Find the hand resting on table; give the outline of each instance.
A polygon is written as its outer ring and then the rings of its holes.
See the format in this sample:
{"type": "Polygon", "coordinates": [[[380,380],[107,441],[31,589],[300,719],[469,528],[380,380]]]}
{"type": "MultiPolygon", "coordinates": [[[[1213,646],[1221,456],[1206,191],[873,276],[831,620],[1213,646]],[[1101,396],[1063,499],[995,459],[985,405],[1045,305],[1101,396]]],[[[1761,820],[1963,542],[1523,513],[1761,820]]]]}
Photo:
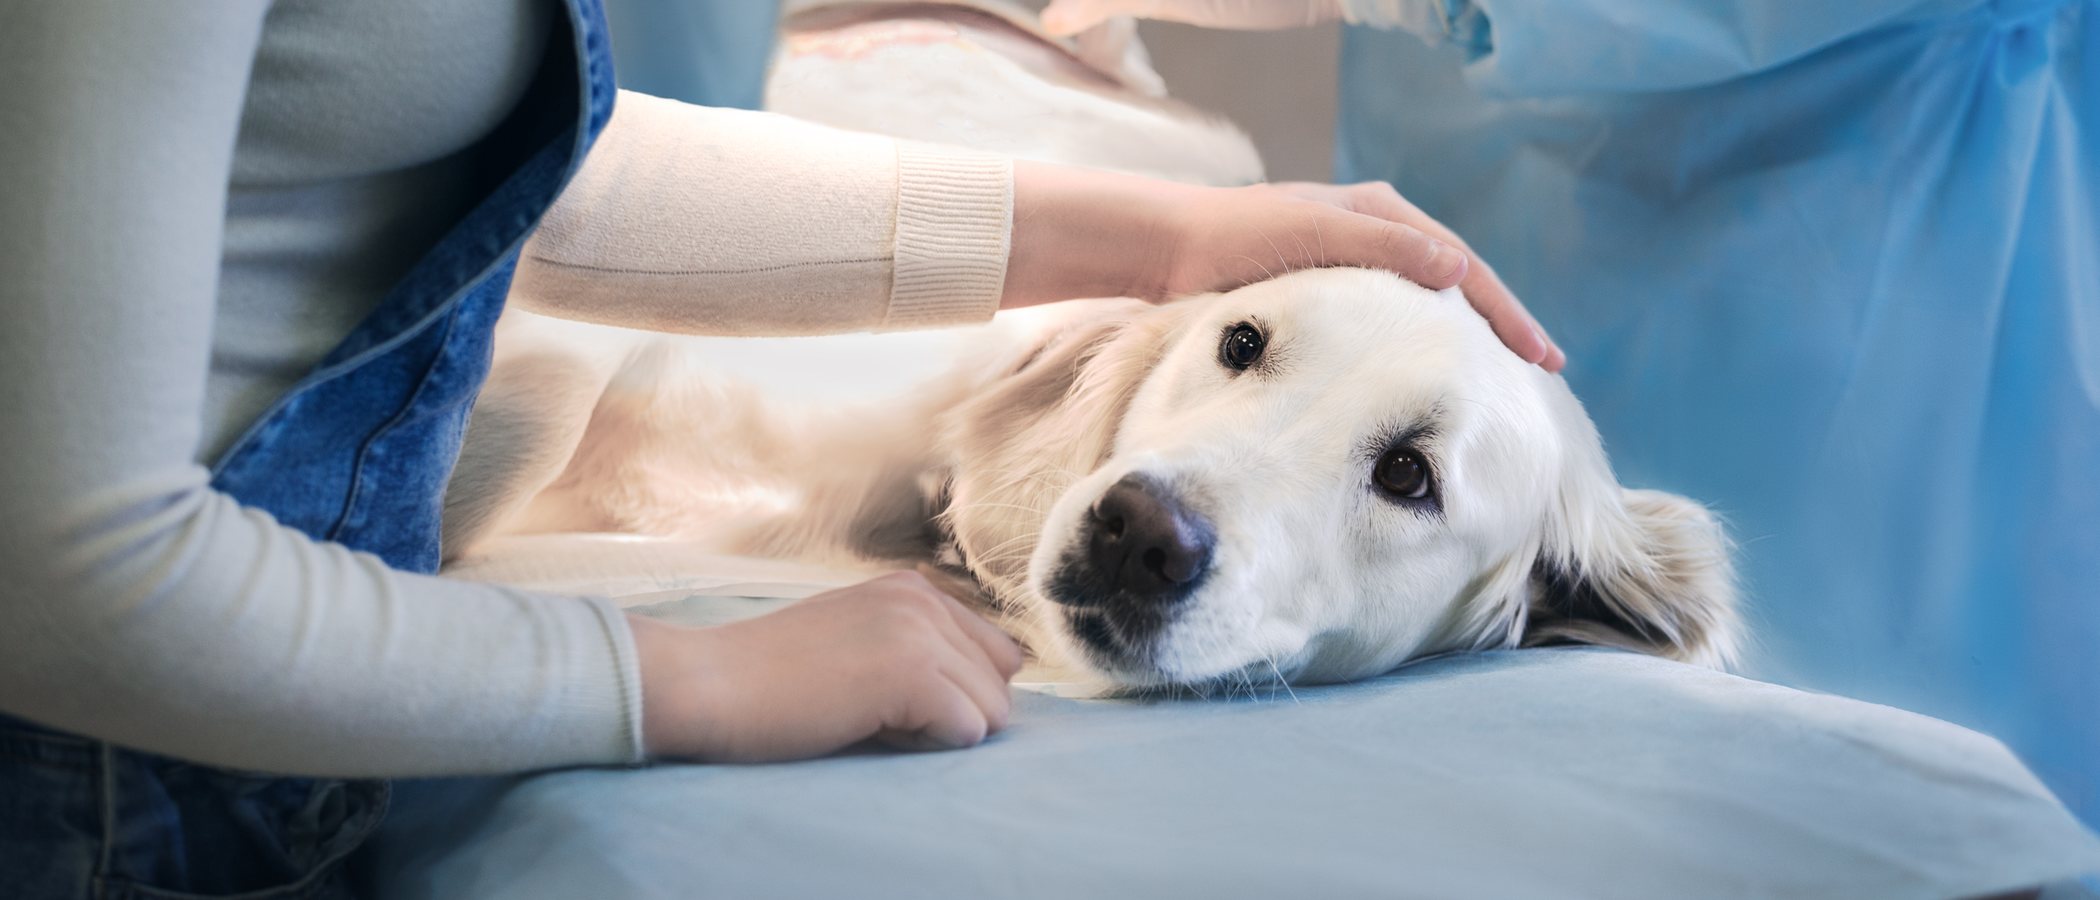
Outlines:
{"type": "Polygon", "coordinates": [[[1022,666],[1022,653],[1012,639],[915,573],[901,572],[821,594],[769,615],[711,628],[685,628],[630,615],[643,679],[644,741],[648,754],[723,762],[764,762],[821,756],[867,739],[906,749],[949,749],[975,745],[1005,727],[1010,710],[1009,681],[1022,666]]]}

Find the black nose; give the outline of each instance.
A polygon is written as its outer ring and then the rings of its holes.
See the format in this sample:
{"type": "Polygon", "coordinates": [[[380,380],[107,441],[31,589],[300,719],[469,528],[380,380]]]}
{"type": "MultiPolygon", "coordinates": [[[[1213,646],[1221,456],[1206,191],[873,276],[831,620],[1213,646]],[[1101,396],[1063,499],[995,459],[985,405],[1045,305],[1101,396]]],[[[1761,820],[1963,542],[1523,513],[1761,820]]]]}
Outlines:
{"type": "Polygon", "coordinates": [[[1133,600],[1149,603],[1166,603],[1186,595],[1208,570],[1216,541],[1213,527],[1203,517],[1186,507],[1169,491],[1152,480],[1132,474],[1111,486],[1090,512],[1088,559],[1096,577],[1113,591],[1133,600]]]}

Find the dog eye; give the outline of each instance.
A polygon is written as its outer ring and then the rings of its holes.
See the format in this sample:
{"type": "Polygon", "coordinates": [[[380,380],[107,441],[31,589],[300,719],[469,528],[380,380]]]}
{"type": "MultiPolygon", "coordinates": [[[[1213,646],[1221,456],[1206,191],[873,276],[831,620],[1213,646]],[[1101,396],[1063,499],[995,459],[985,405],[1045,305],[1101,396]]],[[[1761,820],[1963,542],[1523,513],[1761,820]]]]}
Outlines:
{"type": "Polygon", "coordinates": [[[1418,452],[1404,448],[1394,448],[1386,453],[1377,464],[1373,474],[1378,487],[1392,497],[1408,500],[1426,500],[1431,494],[1431,471],[1418,452]]]}
{"type": "Polygon", "coordinates": [[[1265,350],[1266,339],[1260,331],[1249,323],[1242,322],[1233,326],[1226,331],[1220,350],[1220,362],[1234,371],[1243,371],[1258,362],[1265,350]]]}

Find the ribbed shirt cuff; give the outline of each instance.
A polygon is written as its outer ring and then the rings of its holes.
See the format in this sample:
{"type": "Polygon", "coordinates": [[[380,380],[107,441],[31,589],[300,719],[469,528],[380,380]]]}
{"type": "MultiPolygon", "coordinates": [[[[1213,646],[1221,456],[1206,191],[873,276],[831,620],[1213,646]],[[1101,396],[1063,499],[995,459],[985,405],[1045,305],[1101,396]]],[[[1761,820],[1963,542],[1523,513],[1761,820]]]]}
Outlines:
{"type": "Polygon", "coordinates": [[[1003,157],[900,141],[897,146],[898,191],[892,288],[885,329],[925,328],[985,321],[998,309],[1010,247],[1013,196],[1011,160],[1003,157]]]}
{"type": "Polygon", "coordinates": [[[631,628],[624,614],[613,601],[600,597],[582,598],[600,620],[616,671],[617,683],[614,688],[618,695],[613,699],[617,706],[622,733],[615,736],[617,744],[610,762],[636,766],[647,761],[643,732],[642,687],[638,656],[631,628]]]}

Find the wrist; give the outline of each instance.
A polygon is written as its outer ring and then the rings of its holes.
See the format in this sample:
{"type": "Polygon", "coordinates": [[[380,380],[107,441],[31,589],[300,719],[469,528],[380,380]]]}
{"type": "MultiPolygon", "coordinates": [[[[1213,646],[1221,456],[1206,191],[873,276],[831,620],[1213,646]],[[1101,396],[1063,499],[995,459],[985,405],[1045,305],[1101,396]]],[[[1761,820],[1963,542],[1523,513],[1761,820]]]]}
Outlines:
{"type": "Polygon", "coordinates": [[[662,756],[703,756],[702,739],[719,737],[727,717],[721,708],[722,682],[718,669],[720,653],[706,645],[711,637],[707,630],[681,627],[629,613],[642,686],[642,731],[644,755],[650,758],[662,756]]]}
{"type": "Polygon", "coordinates": [[[1024,161],[1014,163],[1014,219],[1001,308],[1011,308],[1072,299],[1108,297],[1162,298],[1179,237],[1175,211],[1197,187],[1104,171],[1024,161]]]}

